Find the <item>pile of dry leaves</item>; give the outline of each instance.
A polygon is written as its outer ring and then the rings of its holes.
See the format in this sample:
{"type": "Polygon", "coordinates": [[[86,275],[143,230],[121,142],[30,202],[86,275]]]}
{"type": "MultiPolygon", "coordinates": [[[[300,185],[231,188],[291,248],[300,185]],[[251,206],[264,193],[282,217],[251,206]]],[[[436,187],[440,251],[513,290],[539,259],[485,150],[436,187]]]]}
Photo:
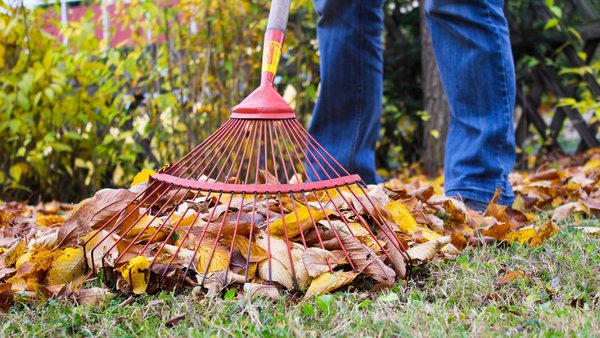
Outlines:
{"type": "MultiPolygon", "coordinates": [[[[6,310],[15,293],[35,298],[68,297],[84,304],[97,302],[113,295],[109,290],[138,294],[179,287],[195,288],[195,292],[215,292],[227,287],[238,287],[248,293],[278,297],[282,290],[300,290],[307,297],[332,291],[346,285],[385,287],[406,276],[405,266],[425,263],[435,259],[454,258],[468,246],[512,242],[537,246],[560,230],[557,222],[574,213],[595,217],[600,213],[600,150],[595,149],[577,159],[582,165],[555,164],[555,168],[543,168],[534,173],[513,173],[510,178],[517,197],[512,209],[499,205],[493,200],[483,214],[471,211],[461,201],[441,195],[440,180],[429,181],[421,176],[396,178],[381,185],[369,187],[368,196],[402,245],[408,248],[408,258],[398,250],[392,250],[392,244],[374,227],[369,229],[362,225],[369,210],[348,211],[352,203],[338,203],[333,210],[326,206],[334,202],[332,196],[309,200],[269,199],[261,212],[246,219],[242,212],[247,205],[255,202],[250,197],[223,194],[218,197],[198,194],[177,205],[144,214],[143,207],[127,215],[118,215],[147,183],[148,171],[140,174],[129,189],[106,189],[75,206],[54,202],[33,206],[13,202],[0,204],[0,307],[6,310]],[[219,213],[221,227],[212,229],[205,216],[219,213]],[[539,213],[552,212],[548,220],[537,226],[539,213]],[[102,224],[114,218],[118,228],[101,228],[102,224]],[[103,282],[105,287],[88,287],[103,282]],[[228,216],[228,209],[239,210],[228,216]],[[141,221],[127,222],[131,217],[141,221]]],[[[586,227],[583,231],[598,234],[600,227],[586,227]]]]}

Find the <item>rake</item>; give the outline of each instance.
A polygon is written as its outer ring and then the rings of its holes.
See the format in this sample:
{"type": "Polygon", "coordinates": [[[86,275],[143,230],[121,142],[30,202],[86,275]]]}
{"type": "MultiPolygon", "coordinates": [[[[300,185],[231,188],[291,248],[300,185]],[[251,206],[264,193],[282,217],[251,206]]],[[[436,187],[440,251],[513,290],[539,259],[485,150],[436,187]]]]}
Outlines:
{"type": "MultiPolygon", "coordinates": [[[[186,281],[204,286],[216,273],[222,285],[260,280],[267,283],[290,284],[279,276],[282,268],[291,274],[291,289],[305,288],[299,271],[306,270],[296,257],[310,248],[326,250],[337,253],[337,262],[345,261],[347,270],[358,272],[366,270],[375,258],[393,266],[398,276],[405,276],[404,263],[409,261],[403,244],[396,234],[394,228],[360,177],[349,173],[304,129],[291,108],[274,88],[273,84],[280,59],[291,0],[273,0],[264,41],[262,73],[260,86],[234,108],[229,120],[184,157],[153,175],[133,200],[96,230],[84,243],[88,267],[94,275],[101,270],[113,269],[138,256],[146,256],[149,262],[147,269],[157,276],[157,284],[164,287],[174,280],[178,283],[186,281]],[[370,249],[378,257],[360,256],[355,251],[357,241],[367,235],[371,238],[370,249]]],[[[336,265],[331,254],[324,258],[324,269],[332,273],[336,265]]],[[[395,280],[379,280],[389,286],[395,280]]]]}

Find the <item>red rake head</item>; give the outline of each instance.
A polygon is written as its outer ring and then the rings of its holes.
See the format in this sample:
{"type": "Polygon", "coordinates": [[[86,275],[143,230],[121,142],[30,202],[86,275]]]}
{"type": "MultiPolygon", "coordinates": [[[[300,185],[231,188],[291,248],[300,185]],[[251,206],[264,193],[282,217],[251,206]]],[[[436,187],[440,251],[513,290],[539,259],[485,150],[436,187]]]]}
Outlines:
{"type": "Polygon", "coordinates": [[[405,249],[383,211],[358,175],[351,175],[302,127],[289,106],[271,85],[275,72],[271,64],[278,61],[284,33],[270,29],[266,35],[262,85],[236,107],[230,120],[183,158],[154,175],[145,186],[134,188],[140,193],[121,211],[116,213],[87,239],[85,246],[88,264],[95,273],[103,266],[108,276],[115,275],[136,290],[133,269],[144,272],[144,277],[158,277],[157,286],[172,285],[171,281],[216,288],[233,283],[260,282],[277,283],[287,287],[305,290],[313,279],[327,272],[348,271],[349,281],[361,272],[386,285],[392,285],[398,272],[404,277],[405,249]]]}
{"type": "Polygon", "coordinates": [[[335,273],[336,267],[366,274],[387,285],[393,284],[396,273],[383,263],[392,264],[400,274],[404,274],[402,264],[407,261],[404,247],[383,212],[358,175],[351,175],[313,139],[295,118],[281,119],[241,119],[232,117],[217,131],[182,159],[153,176],[143,191],[122,211],[116,214],[97,231],[86,244],[93,271],[103,266],[107,273],[123,265],[133,257],[144,256],[149,262],[148,270],[159,277],[161,287],[172,276],[182,283],[189,277],[195,277],[196,283],[223,286],[233,282],[243,283],[260,280],[282,284],[290,288],[306,289],[312,267],[305,265],[306,256],[325,252],[321,264],[322,272],[335,273]],[[265,252],[255,256],[254,251],[265,252]]]}

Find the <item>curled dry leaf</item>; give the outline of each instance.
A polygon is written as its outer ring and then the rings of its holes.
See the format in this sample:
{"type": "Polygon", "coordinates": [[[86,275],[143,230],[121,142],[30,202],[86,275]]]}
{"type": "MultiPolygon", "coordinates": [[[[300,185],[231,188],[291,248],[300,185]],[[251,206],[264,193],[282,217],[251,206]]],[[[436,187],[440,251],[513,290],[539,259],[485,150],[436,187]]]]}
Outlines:
{"type": "Polygon", "coordinates": [[[445,236],[435,240],[414,246],[407,250],[407,254],[408,254],[412,262],[416,263],[420,263],[428,261],[434,258],[435,256],[443,247],[451,242],[451,236],[445,236]]]}
{"type": "Polygon", "coordinates": [[[353,237],[338,231],[338,235],[353,264],[356,271],[363,272],[384,285],[391,285],[395,282],[396,276],[395,271],[388,266],[367,246],[363,244],[353,237]]]}
{"type": "Polygon", "coordinates": [[[260,284],[254,283],[245,283],[243,289],[245,294],[251,297],[256,296],[261,296],[275,300],[280,300],[281,296],[279,290],[275,286],[271,285],[260,284]]]}
{"type": "Polygon", "coordinates": [[[112,234],[105,230],[97,230],[90,233],[83,238],[84,245],[88,266],[100,267],[104,265],[103,261],[110,266],[114,266],[116,260],[119,255],[119,252],[116,243],[118,236],[112,234]]]}
{"type": "Polygon", "coordinates": [[[258,264],[258,276],[264,280],[276,282],[284,286],[288,289],[295,289],[295,284],[291,272],[278,258],[272,257],[271,259],[267,259],[258,264]]]}
{"type": "Polygon", "coordinates": [[[311,284],[306,293],[305,298],[308,298],[330,292],[339,288],[346,285],[350,284],[356,277],[360,273],[349,271],[337,271],[332,274],[332,273],[327,272],[321,275],[317,278],[313,280],[311,284]]]}
{"type": "Polygon", "coordinates": [[[545,240],[553,236],[560,231],[560,228],[550,220],[547,220],[537,229],[536,234],[529,242],[530,246],[538,246],[542,244],[545,240]]]}
{"type": "Polygon", "coordinates": [[[86,306],[90,306],[95,305],[101,303],[107,303],[116,296],[108,289],[97,287],[91,287],[93,288],[81,289],[75,294],[75,298],[77,302],[81,305],[86,306]]]}
{"type": "Polygon", "coordinates": [[[302,255],[302,260],[307,271],[309,275],[314,278],[319,276],[324,273],[333,269],[339,264],[336,258],[330,251],[324,249],[312,247],[306,250],[302,255]]]}

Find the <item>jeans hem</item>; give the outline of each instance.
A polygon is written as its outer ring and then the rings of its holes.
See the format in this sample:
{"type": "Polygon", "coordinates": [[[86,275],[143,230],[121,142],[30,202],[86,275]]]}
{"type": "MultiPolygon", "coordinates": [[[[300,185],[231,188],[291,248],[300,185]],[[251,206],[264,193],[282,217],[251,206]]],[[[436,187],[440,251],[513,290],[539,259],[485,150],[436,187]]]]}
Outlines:
{"type": "MultiPolygon", "coordinates": [[[[473,187],[476,186],[482,186],[481,182],[473,183],[475,182],[461,182],[461,186],[446,185],[444,190],[447,196],[459,197],[465,199],[470,199],[485,203],[488,203],[493,197],[498,185],[497,183],[492,185],[486,185],[483,187],[473,187]]],[[[511,206],[514,200],[514,195],[503,191],[500,196],[498,203],[505,205],[511,206]]]]}

